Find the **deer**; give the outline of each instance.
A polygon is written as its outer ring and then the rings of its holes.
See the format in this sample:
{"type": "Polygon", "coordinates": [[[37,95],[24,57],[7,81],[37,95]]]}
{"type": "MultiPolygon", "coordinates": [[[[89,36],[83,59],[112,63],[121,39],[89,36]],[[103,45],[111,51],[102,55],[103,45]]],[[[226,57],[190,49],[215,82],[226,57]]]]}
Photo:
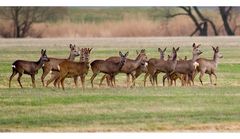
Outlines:
{"type": "Polygon", "coordinates": [[[112,88],[114,86],[112,82],[113,78],[118,74],[124,65],[126,61],[126,57],[127,57],[129,52],[128,52],[124,54],[123,55],[121,51],[119,51],[120,61],[118,63],[112,62],[114,61],[100,60],[94,60],[91,64],[90,63],[93,74],[90,80],[91,80],[91,84],[92,88],[94,87],[93,82],[96,76],[100,73],[104,73],[109,75],[110,77],[111,84],[112,88]]]}
{"type": "MultiPolygon", "coordinates": [[[[135,60],[131,59],[129,59],[127,58],[125,63],[122,68],[121,67],[120,73],[126,73],[127,77],[127,87],[129,86],[130,74],[132,78],[132,85],[130,86],[135,86],[135,82],[136,78],[135,73],[136,75],[136,70],[139,68],[141,68],[141,66],[146,64],[147,58],[146,54],[145,53],[145,49],[142,49],[140,52],[136,51],[137,52],[137,56],[135,60]]],[[[109,57],[109,58],[105,60],[107,61],[111,61],[115,63],[119,63],[120,61],[120,57],[109,57]]],[[[108,86],[109,84],[110,76],[107,74],[105,74],[102,78],[100,82],[100,86],[101,85],[103,80],[105,79],[103,78],[107,78],[108,82],[107,80],[108,86]]],[[[115,78],[113,78],[113,81],[115,85],[115,78]]]]}
{"type": "MultiPolygon", "coordinates": [[[[176,86],[176,80],[179,79],[181,80],[181,84],[183,87],[186,83],[186,75],[174,72],[175,73],[171,74],[169,78],[170,78],[170,86],[172,86],[173,85],[173,81],[174,82],[174,86],[176,86]]],[[[172,59],[171,58],[170,54],[169,56],[168,54],[168,60],[172,59]]],[[[184,59],[185,61],[187,60],[187,56],[186,55],[184,59]]],[[[183,60],[183,59],[179,58],[179,60],[183,60]]]]}
{"type": "Polygon", "coordinates": [[[176,67],[175,70],[176,73],[179,73],[187,76],[186,79],[188,84],[190,84],[191,81],[194,86],[194,75],[196,71],[195,65],[194,67],[196,61],[202,53],[203,52],[199,50],[200,43],[199,45],[197,45],[194,43],[193,42],[192,49],[193,47],[192,54],[193,54],[192,59],[188,60],[183,60],[177,61],[176,67]]]}
{"type": "Polygon", "coordinates": [[[38,71],[44,64],[45,63],[49,61],[49,58],[47,57],[46,50],[41,49],[41,56],[38,61],[30,61],[20,60],[16,60],[12,65],[12,74],[9,79],[9,88],[11,88],[11,82],[13,77],[17,74],[18,74],[18,76],[17,80],[21,88],[23,88],[22,84],[21,83],[21,78],[23,74],[26,74],[31,76],[32,82],[32,87],[35,88],[36,88],[35,81],[35,76],[38,72],[38,71]]]}
{"type": "MultiPolygon", "coordinates": [[[[148,68],[151,70],[155,64],[159,59],[155,58],[151,58],[151,60],[150,58],[147,64],[147,69],[144,69],[146,74],[145,73],[144,82],[144,86],[146,86],[146,79],[150,74],[148,72],[148,68]]],[[[160,48],[158,48],[158,52],[160,53],[160,60],[164,61],[164,59],[166,48],[163,49],[163,50],[160,48]]],[[[151,83],[153,84],[154,80],[153,82],[152,78],[150,78],[151,83]]],[[[157,77],[155,81],[157,83],[155,84],[159,84],[157,82],[157,77]]],[[[138,71],[136,74],[138,75],[138,71]]],[[[157,72],[156,75],[158,74],[157,72]]]]}
{"type": "Polygon", "coordinates": [[[50,84],[53,80],[54,82],[56,72],[58,71],[58,67],[57,66],[62,62],[66,60],[73,61],[74,61],[75,57],[79,56],[79,52],[76,50],[76,46],[72,44],[69,45],[70,50],[70,54],[68,58],[67,59],[53,58],[49,57],[49,61],[45,63],[43,67],[42,68],[43,72],[41,78],[41,80],[44,87],[45,85],[44,80],[47,75],[48,75],[51,71],[52,75],[51,79],[48,80],[48,84],[50,84]]]}
{"type": "MultiPolygon", "coordinates": [[[[84,57],[81,57],[79,62],[77,62],[66,60],[59,64],[58,68],[59,72],[59,76],[56,83],[58,84],[61,83],[62,89],[65,90],[64,83],[65,78],[74,77],[74,81],[76,81],[78,77],[79,76],[80,76],[82,85],[82,88],[85,89],[85,78],[88,73],[89,69],[89,56],[92,49],[93,48],[83,48],[82,47],[81,52],[83,56],[84,57]]],[[[76,85],[76,82],[75,83],[76,85]]]]}
{"type": "Polygon", "coordinates": [[[220,57],[221,58],[223,58],[223,55],[220,53],[218,45],[216,48],[212,46],[212,48],[214,52],[213,59],[210,59],[200,58],[195,61],[198,63],[197,70],[197,72],[201,72],[200,73],[199,79],[202,85],[203,85],[202,79],[205,73],[209,75],[211,85],[212,84],[213,84],[212,79],[212,75],[216,76],[215,77],[215,81],[216,83],[214,85],[217,85],[217,78],[216,72],[220,57]]]}
{"type": "MultiPolygon", "coordinates": [[[[148,71],[145,75],[144,80],[144,87],[146,84],[146,80],[147,76],[151,75],[150,76],[150,80],[153,86],[154,86],[154,82],[155,80],[157,86],[157,77],[158,73],[163,72],[167,74],[165,75],[169,75],[175,68],[177,61],[177,53],[179,49],[179,47],[175,49],[173,46],[172,51],[172,59],[170,60],[165,60],[167,61],[160,59],[159,59],[154,62],[148,62],[148,71]]],[[[165,85],[164,83],[163,81],[163,85],[165,85]]]]}
{"type": "MultiPolygon", "coordinates": [[[[78,50],[80,54],[80,58],[79,62],[83,62],[87,61],[84,59],[88,59],[90,53],[92,49],[93,48],[84,48],[80,49],[78,46],[78,50]]],[[[49,84],[54,81],[54,85],[56,88],[57,84],[59,89],[60,87],[60,83],[61,82],[57,83],[58,79],[60,76],[59,70],[57,70],[53,72],[55,74],[52,74],[52,78],[51,79],[47,81],[46,87],[48,87],[49,84]]],[[[78,81],[78,77],[77,76],[73,77],[74,79],[75,87],[76,87],[78,86],[77,81],[78,81]]],[[[72,76],[67,76],[67,78],[72,78],[72,76]]],[[[66,61],[71,61],[69,60],[63,60],[66,61]]]]}

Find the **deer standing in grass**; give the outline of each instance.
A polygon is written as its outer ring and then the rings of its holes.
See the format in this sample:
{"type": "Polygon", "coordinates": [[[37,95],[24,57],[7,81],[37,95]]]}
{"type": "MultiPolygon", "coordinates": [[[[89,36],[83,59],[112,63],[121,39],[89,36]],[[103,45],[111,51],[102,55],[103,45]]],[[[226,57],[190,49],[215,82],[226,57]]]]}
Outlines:
{"type": "MultiPolygon", "coordinates": [[[[202,85],[203,85],[202,78],[206,72],[206,74],[209,74],[210,81],[211,85],[213,83],[212,80],[212,75],[216,76],[215,77],[215,81],[217,82],[217,77],[216,73],[218,62],[219,64],[219,59],[224,57],[220,54],[218,45],[216,48],[212,46],[212,48],[214,52],[213,59],[209,60],[211,59],[200,58],[195,61],[199,64],[197,68],[197,71],[201,73],[200,74],[199,79],[202,85]]],[[[217,83],[213,84],[216,85],[216,84],[217,83]]]]}
{"type": "Polygon", "coordinates": [[[70,50],[70,54],[68,58],[67,59],[53,58],[49,58],[49,61],[45,63],[43,67],[42,66],[43,72],[41,78],[41,80],[44,87],[45,85],[44,81],[45,77],[49,74],[48,73],[52,72],[51,80],[50,78],[47,82],[48,86],[52,81],[54,81],[56,75],[54,74],[57,74],[58,66],[61,62],[66,61],[64,60],[74,61],[75,57],[79,56],[79,52],[76,50],[76,46],[71,44],[69,46],[70,50]]]}
{"type": "Polygon", "coordinates": [[[192,59],[188,60],[183,60],[177,61],[177,66],[176,64],[175,72],[178,73],[185,75],[187,75],[187,83],[193,82],[192,83],[194,86],[194,75],[196,71],[196,69],[194,65],[196,61],[199,57],[200,53],[201,54],[203,53],[199,50],[199,46],[201,45],[195,45],[197,44],[193,43],[193,48],[192,52],[193,56],[192,59]]]}
{"type": "MultiPolygon", "coordinates": [[[[61,82],[62,89],[64,90],[64,82],[65,78],[68,78],[73,77],[75,82],[77,79],[79,75],[81,79],[82,87],[84,90],[85,86],[85,78],[88,73],[89,69],[89,59],[90,53],[92,49],[86,48],[82,48],[81,51],[82,54],[80,54],[84,56],[80,58],[80,62],[78,62],[70,61],[66,60],[59,64],[58,69],[59,67],[59,76],[56,83],[59,84],[61,82]]],[[[76,85],[76,82],[75,83],[76,85]]]]}
{"type": "MultiPolygon", "coordinates": [[[[176,85],[176,81],[177,79],[181,80],[181,84],[183,87],[186,83],[186,75],[174,72],[174,73],[171,74],[169,78],[170,78],[170,83],[169,83],[171,87],[173,84],[173,82],[175,87],[176,85]]],[[[172,57],[168,55],[168,60],[172,59],[170,58],[172,57]]],[[[184,60],[186,61],[187,60],[187,56],[185,56],[184,60]]],[[[184,59],[179,58],[179,61],[184,59]]]]}
{"type": "Polygon", "coordinates": [[[93,89],[93,82],[95,78],[100,72],[103,73],[108,74],[110,77],[111,84],[112,88],[114,86],[112,81],[115,77],[115,75],[117,75],[120,71],[124,65],[126,61],[126,58],[128,54],[128,52],[124,54],[121,54],[123,53],[119,51],[120,61],[118,63],[112,62],[114,61],[100,60],[96,60],[91,63],[91,67],[93,74],[90,80],[91,80],[91,84],[93,89]]]}
{"type": "MultiPolygon", "coordinates": [[[[141,66],[146,64],[147,58],[146,54],[145,53],[145,49],[143,49],[139,52],[137,51],[138,56],[137,56],[135,60],[131,59],[129,59],[127,58],[125,63],[122,68],[121,67],[120,73],[126,73],[127,77],[127,87],[129,86],[130,78],[130,74],[132,78],[132,86],[136,85],[135,84],[135,82],[136,76],[135,76],[137,68],[142,68],[141,66]]],[[[115,63],[119,63],[120,61],[120,57],[111,57],[105,60],[106,61],[110,61],[115,63]]],[[[102,77],[102,78],[100,82],[100,86],[101,85],[103,80],[106,78],[107,78],[107,82],[109,86],[110,82],[110,75],[106,74],[102,77]]],[[[115,78],[112,79],[112,80],[115,85],[115,78]]]]}
{"type": "MultiPolygon", "coordinates": [[[[152,70],[154,69],[154,65],[158,62],[157,61],[161,60],[164,61],[164,59],[166,48],[163,49],[163,50],[160,48],[158,48],[158,52],[160,53],[160,59],[154,58],[149,59],[147,66],[146,72],[144,73],[146,73],[144,79],[144,87],[146,84],[146,79],[150,74],[148,72],[148,68],[153,72],[152,70]]],[[[153,77],[152,79],[151,77],[150,80],[150,81],[153,85],[154,82],[154,81],[156,82],[157,85],[158,83],[157,78],[155,78],[154,79],[156,79],[157,80],[154,80],[153,82],[153,77]]],[[[159,73],[156,73],[156,77],[157,75],[159,73]]]]}
{"type": "Polygon", "coordinates": [[[39,60],[35,62],[33,61],[17,60],[12,64],[12,75],[10,76],[9,83],[9,89],[11,86],[11,81],[14,76],[18,73],[19,74],[18,79],[17,78],[19,84],[21,88],[23,88],[21,82],[21,78],[23,74],[25,74],[30,75],[32,80],[32,85],[34,89],[36,87],[35,82],[35,74],[37,74],[39,69],[43,66],[45,62],[49,61],[48,56],[47,58],[46,50],[43,50],[42,48],[41,52],[41,56],[39,60]]]}
{"type": "MultiPolygon", "coordinates": [[[[175,49],[173,46],[172,53],[172,59],[170,60],[165,60],[167,61],[160,59],[156,61],[157,62],[151,63],[149,61],[148,66],[148,73],[145,75],[144,80],[144,87],[146,83],[146,77],[147,77],[149,73],[150,75],[150,80],[151,78],[153,82],[151,82],[153,86],[154,85],[154,81],[155,81],[157,86],[157,81],[156,83],[157,78],[157,74],[161,72],[162,72],[166,73],[166,77],[168,77],[174,70],[176,66],[177,62],[177,53],[179,49],[179,47],[175,49]]],[[[163,79],[163,86],[165,85],[163,79]]]]}
{"type": "MultiPolygon", "coordinates": [[[[88,59],[89,55],[91,50],[88,48],[81,48],[83,49],[78,48],[78,50],[80,54],[80,61],[78,62],[85,62],[85,59],[88,59]]],[[[60,88],[60,82],[57,84],[57,81],[60,76],[60,75],[59,71],[54,71],[52,74],[52,75],[51,79],[48,80],[46,86],[47,88],[49,84],[54,81],[54,86],[56,87],[58,84],[58,88],[60,88]]],[[[74,81],[76,88],[77,86],[78,77],[74,77],[74,81]]],[[[70,60],[63,60],[66,61],[72,61],[70,60]]]]}

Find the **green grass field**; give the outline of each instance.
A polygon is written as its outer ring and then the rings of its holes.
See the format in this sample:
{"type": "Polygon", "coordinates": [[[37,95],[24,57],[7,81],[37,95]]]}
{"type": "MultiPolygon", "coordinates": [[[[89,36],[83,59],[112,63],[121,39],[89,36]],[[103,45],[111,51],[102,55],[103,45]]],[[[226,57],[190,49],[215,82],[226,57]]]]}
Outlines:
{"type": "Polygon", "coordinates": [[[240,131],[240,60],[239,52],[240,48],[240,37],[210,37],[206,38],[202,37],[164,37],[162,38],[95,38],[73,39],[0,39],[0,131],[55,131],[59,132],[72,131],[88,131],[92,132],[99,131],[232,131],[240,131]],[[65,84],[66,88],[65,92],[52,86],[48,88],[42,87],[40,80],[42,70],[39,70],[36,80],[37,89],[31,89],[31,80],[29,76],[25,75],[21,78],[24,89],[20,89],[15,76],[12,82],[12,88],[8,89],[8,79],[11,74],[11,64],[17,59],[34,60],[38,60],[41,48],[46,49],[49,57],[55,57],[64,58],[68,56],[69,51],[68,44],[73,43],[81,47],[92,47],[94,48],[90,57],[91,61],[98,59],[104,59],[110,56],[117,55],[119,50],[126,52],[129,51],[129,58],[136,58],[136,50],[146,48],[148,58],[159,57],[157,50],[158,46],[162,48],[167,47],[167,54],[169,54],[173,46],[180,46],[179,56],[191,58],[191,46],[193,42],[202,44],[200,49],[204,52],[201,57],[212,58],[213,52],[211,46],[219,46],[224,58],[220,60],[217,73],[218,77],[217,86],[210,85],[208,75],[204,76],[204,86],[201,86],[197,77],[195,80],[195,86],[189,87],[180,87],[180,83],[175,87],[162,87],[161,78],[163,74],[159,75],[159,87],[151,87],[148,80],[148,87],[143,87],[143,74],[137,79],[135,88],[126,88],[126,77],[123,73],[117,76],[117,88],[109,88],[104,85],[101,88],[98,86],[99,80],[103,74],[98,75],[95,81],[95,88],[91,89],[89,80],[92,74],[90,70],[86,80],[87,89],[74,88],[73,79],[66,79],[65,84]]]}

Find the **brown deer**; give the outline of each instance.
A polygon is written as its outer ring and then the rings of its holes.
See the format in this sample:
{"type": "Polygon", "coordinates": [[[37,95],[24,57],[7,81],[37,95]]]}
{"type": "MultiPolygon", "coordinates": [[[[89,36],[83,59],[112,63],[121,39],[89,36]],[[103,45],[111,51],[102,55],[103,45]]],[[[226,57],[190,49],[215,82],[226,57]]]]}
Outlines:
{"type": "MultiPolygon", "coordinates": [[[[150,74],[148,72],[148,67],[150,69],[150,73],[154,67],[154,66],[159,59],[154,58],[150,58],[152,59],[149,59],[147,66],[146,72],[144,73],[146,73],[144,79],[144,87],[146,84],[146,79],[150,74]]],[[[160,48],[158,48],[158,52],[160,53],[160,60],[164,61],[164,59],[166,48],[163,49],[163,50],[160,48]]],[[[156,79],[155,77],[156,80],[153,81],[152,77],[151,79],[150,77],[151,84],[152,82],[152,85],[154,81],[156,82],[156,84],[158,84],[157,81],[157,77],[156,79]]],[[[159,73],[156,73],[156,77],[157,75],[159,73]]],[[[138,74],[137,72],[136,74],[138,74]]]]}
{"type": "MultiPolygon", "coordinates": [[[[209,74],[210,82],[212,85],[212,75],[216,76],[215,77],[216,83],[217,81],[217,77],[216,73],[218,62],[219,64],[219,59],[224,57],[220,54],[218,45],[216,48],[212,46],[214,53],[213,59],[212,60],[203,58],[196,59],[198,60],[195,61],[199,64],[197,68],[197,71],[201,73],[200,74],[199,79],[202,85],[203,85],[202,78],[206,72],[206,74],[209,74]]],[[[213,84],[216,85],[216,84],[217,83],[213,84]]]]}
{"type": "MultiPolygon", "coordinates": [[[[81,52],[84,53],[84,57],[81,58],[82,61],[78,62],[70,61],[66,60],[59,64],[58,68],[59,70],[59,76],[57,80],[57,84],[59,84],[61,82],[62,89],[64,90],[64,82],[65,78],[75,77],[74,78],[75,80],[73,81],[76,81],[77,77],[80,76],[82,84],[83,90],[85,87],[85,78],[88,73],[89,69],[89,56],[92,49],[86,48],[82,48],[81,52]]],[[[76,82],[75,83],[76,85],[76,82]]]]}
{"type": "MultiPolygon", "coordinates": [[[[174,86],[176,86],[176,81],[178,78],[181,82],[181,84],[183,87],[186,83],[186,75],[174,72],[174,73],[171,74],[169,78],[170,78],[170,86],[172,86],[174,82],[174,86]]],[[[168,56],[168,60],[170,60],[171,56],[169,54],[168,56]]],[[[184,59],[185,61],[187,60],[187,56],[186,55],[184,59]]],[[[183,59],[179,58],[179,60],[183,60],[183,59]]]]}
{"type": "Polygon", "coordinates": [[[118,74],[124,65],[126,61],[126,58],[128,54],[128,52],[124,54],[121,54],[123,53],[119,51],[120,61],[118,63],[112,62],[114,61],[100,60],[96,60],[91,63],[91,67],[93,74],[90,80],[91,80],[91,84],[93,89],[93,84],[94,78],[99,74],[97,73],[101,73],[99,72],[107,74],[110,76],[111,86],[113,86],[113,85],[112,81],[116,74],[118,74]]]}
{"type": "Polygon", "coordinates": [[[193,49],[192,53],[193,55],[192,59],[188,60],[177,61],[177,66],[176,64],[175,72],[178,73],[185,75],[187,75],[187,82],[190,82],[191,81],[194,86],[194,75],[196,70],[194,64],[198,58],[200,54],[201,54],[203,53],[199,50],[199,46],[201,45],[195,45],[197,44],[193,43],[193,49]]]}
{"type": "MultiPolygon", "coordinates": [[[[78,46],[78,50],[80,54],[80,61],[78,62],[85,62],[85,59],[88,59],[90,52],[91,51],[90,48],[84,48],[80,49],[78,46]]],[[[52,72],[52,74],[51,79],[48,80],[46,86],[47,88],[49,84],[54,81],[54,86],[56,87],[58,84],[58,88],[60,88],[60,82],[57,84],[57,81],[60,76],[60,75],[59,71],[56,71],[52,72]]],[[[77,83],[78,77],[74,77],[74,82],[76,87],[77,87],[77,83]]],[[[67,59],[68,60],[63,60],[65,61],[69,60],[67,59]]],[[[71,61],[70,59],[69,61],[71,61]]]]}
{"type": "MultiPolygon", "coordinates": [[[[156,61],[155,63],[150,63],[149,61],[148,66],[148,73],[146,74],[150,74],[150,80],[151,78],[153,82],[152,83],[151,81],[152,85],[154,85],[154,81],[156,81],[157,75],[158,73],[162,72],[166,73],[167,77],[173,72],[177,63],[177,53],[179,49],[179,47],[175,49],[173,46],[172,53],[172,59],[170,60],[161,60],[161,59],[156,61]]],[[[146,83],[146,79],[147,75],[145,75],[144,80],[144,87],[146,83]]],[[[163,86],[165,86],[165,83],[164,85],[165,78],[163,78],[163,86]]],[[[156,84],[157,86],[157,81],[156,84]]]]}
{"type": "Polygon", "coordinates": [[[9,89],[11,86],[11,81],[14,76],[18,73],[19,74],[18,79],[17,78],[19,84],[21,88],[23,88],[21,82],[21,78],[23,74],[25,74],[30,75],[32,80],[32,85],[34,89],[36,87],[35,82],[35,74],[37,74],[39,69],[43,66],[45,62],[49,61],[48,56],[47,58],[46,50],[41,49],[43,50],[41,50],[41,55],[40,59],[36,62],[32,61],[18,60],[15,61],[12,65],[12,75],[10,76],[9,83],[9,89]]]}
{"type": "Polygon", "coordinates": [[[43,67],[42,66],[43,72],[41,78],[41,80],[44,87],[45,85],[44,80],[45,78],[48,74],[49,73],[52,71],[52,75],[51,79],[48,80],[48,84],[50,84],[54,79],[55,78],[55,74],[58,74],[54,72],[57,72],[58,68],[57,66],[62,62],[66,60],[73,61],[74,61],[75,57],[79,56],[79,52],[76,50],[76,46],[71,44],[69,46],[70,50],[70,54],[68,58],[67,59],[53,58],[49,58],[49,61],[45,63],[43,67]]]}
{"type": "MultiPolygon", "coordinates": [[[[135,71],[140,67],[142,66],[140,65],[145,65],[146,61],[147,61],[147,57],[145,53],[145,49],[143,49],[139,52],[137,51],[138,56],[137,56],[135,60],[129,59],[127,58],[125,63],[122,68],[121,67],[120,73],[126,73],[127,75],[127,86],[129,86],[130,74],[132,78],[133,87],[135,84],[135,73],[136,73],[135,71]]],[[[111,57],[105,60],[106,61],[110,61],[115,63],[119,63],[120,61],[120,57],[111,57]]],[[[107,78],[108,81],[107,82],[109,86],[110,75],[106,74],[102,77],[102,78],[100,82],[100,86],[101,85],[103,80],[105,79],[103,78],[107,78]]],[[[115,85],[115,78],[113,78],[113,82],[115,85]]]]}

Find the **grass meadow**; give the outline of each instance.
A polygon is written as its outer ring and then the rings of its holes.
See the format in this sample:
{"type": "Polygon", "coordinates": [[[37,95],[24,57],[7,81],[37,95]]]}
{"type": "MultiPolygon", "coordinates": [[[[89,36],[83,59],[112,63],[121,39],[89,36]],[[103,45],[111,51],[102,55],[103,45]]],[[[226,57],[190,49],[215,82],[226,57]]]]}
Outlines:
{"type": "MultiPolygon", "coordinates": [[[[193,132],[200,131],[206,132],[219,131],[227,131],[229,132],[240,131],[240,60],[240,37],[148,37],[144,38],[86,38],[62,39],[58,38],[48,39],[0,39],[0,132],[18,131],[29,132],[33,131],[58,132],[98,132],[102,131],[106,132],[115,131],[145,131],[149,132],[170,131],[189,131],[193,132]],[[53,57],[66,58],[69,54],[68,43],[73,43],[80,47],[90,47],[94,48],[90,57],[91,61],[98,59],[103,59],[117,55],[119,50],[124,52],[129,51],[129,58],[136,58],[136,50],[146,49],[148,58],[158,58],[160,54],[156,51],[158,47],[162,48],[167,47],[166,57],[170,53],[172,47],[180,47],[178,56],[191,58],[192,43],[201,44],[201,49],[203,53],[200,57],[212,58],[213,54],[211,46],[219,46],[224,58],[220,60],[217,74],[218,78],[217,82],[217,86],[210,85],[208,75],[204,75],[204,86],[201,86],[197,76],[195,79],[195,86],[187,87],[181,87],[179,81],[176,87],[162,87],[162,83],[161,79],[163,74],[159,74],[159,87],[152,87],[148,79],[147,87],[143,87],[143,74],[137,79],[135,88],[126,88],[126,78],[125,74],[121,74],[117,75],[116,88],[112,88],[106,87],[106,83],[101,87],[98,86],[99,80],[103,74],[99,74],[94,81],[95,87],[91,89],[89,80],[92,74],[90,70],[86,79],[86,90],[81,89],[80,80],[78,89],[74,87],[73,79],[65,79],[66,91],[56,88],[51,85],[47,88],[43,87],[40,80],[42,70],[40,69],[36,77],[36,82],[37,88],[32,89],[30,76],[24,74],[21,81],[25,89],[20,89],[15,76],[12,82],[12,88],[8,89],[8,79],[11,74],[11,64],[17,59],[34,60],[38,60],[42,48],[47,50],[48,57],[53,57]]],[[[45,80],[49,79],[49,75],[45,80]]]]}

